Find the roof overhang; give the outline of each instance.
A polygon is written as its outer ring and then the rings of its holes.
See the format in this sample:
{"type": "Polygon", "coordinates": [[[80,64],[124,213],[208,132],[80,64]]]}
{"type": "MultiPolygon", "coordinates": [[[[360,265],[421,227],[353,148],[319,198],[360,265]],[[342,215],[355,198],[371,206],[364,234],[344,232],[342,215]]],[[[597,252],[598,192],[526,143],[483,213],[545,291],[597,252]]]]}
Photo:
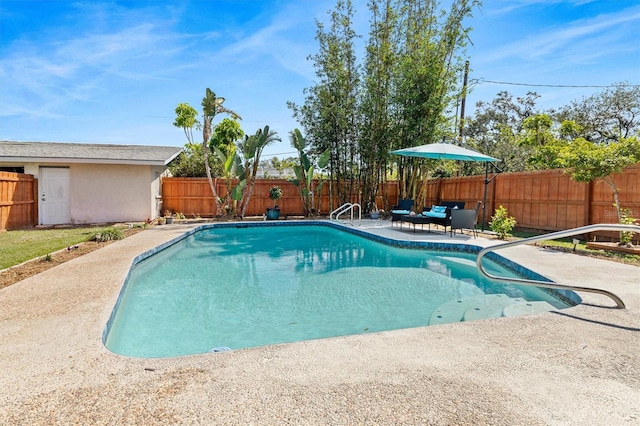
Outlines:
{"type": "Polygon", "coordinates": [[[129,145],[111,145],[68,143],[0,141],[0,163],[28,163],[57,164],[101,164],[124,165],[153,166],[166,166],[184,150],[180,147],[129,145]]]}
{"type": "Polygon", "coordinates": [[[133,160],[111,159],[71,158],[60,158],[38,157],[11,157],[6,156],[0,157],[0,163],[29,163],[74,164],[102,164],[125,165],[136,165],[159,166],[166,166],[179,155],[179,152],[166,161],[148,160],[133,160]]]}

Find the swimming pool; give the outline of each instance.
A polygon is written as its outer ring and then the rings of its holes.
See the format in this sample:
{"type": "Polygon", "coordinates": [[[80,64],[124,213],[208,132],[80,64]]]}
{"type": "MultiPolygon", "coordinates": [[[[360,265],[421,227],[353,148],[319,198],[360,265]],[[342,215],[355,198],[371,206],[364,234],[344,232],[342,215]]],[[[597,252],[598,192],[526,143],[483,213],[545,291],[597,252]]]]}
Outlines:
{"type": "MultiPolygon", "coordinates": [[[[135,262],[125,283],[104,333],[103,340],[108,349],[119,354],[136,357],[168,357],[260,346],[296,341],[374,332],[553,309],[561,309],[568,306],[551,292],[542,289],[490,282],[477,272],[474,246],[392,242],[354,230],[346,232],[328,223],[289,223],[281,227],[270,223],[209,225],[194,231],[179,240],[159,248],[156,253],[142,256],[135,262]],[[448,247],[457,251],[443,251],[448,247]]],[[[487,268],[493,273],[510,276],[522,276],[522,269],[518,274],[504,264],[493,262],[487,268]]]]}

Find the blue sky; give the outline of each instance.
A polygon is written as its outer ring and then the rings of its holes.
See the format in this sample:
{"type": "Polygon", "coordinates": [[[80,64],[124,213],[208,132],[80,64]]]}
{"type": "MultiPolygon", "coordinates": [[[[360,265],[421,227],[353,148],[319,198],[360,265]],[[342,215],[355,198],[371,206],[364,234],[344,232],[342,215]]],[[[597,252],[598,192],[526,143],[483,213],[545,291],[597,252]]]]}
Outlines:
{"type": "MultiPolygon", "coordinates": [[[[268,124],[284,141],[266,149],[263,158],[292,153],[287,134],[298,126],[285,102],[303,103],[303,89],[314,84],[315,72],[307,56],[317,51],[315,18],[325,22],[336,0],[263,0],[125,1],[1,0],[0,5],[0,140],[77,142],[182,146],[186,142],[181,130],[172,126],[176,104],[186,102],[198,109],[207,86],[226,99],[225,106],[242,115],[242,127],[249,135],[268,124]]],[[[594,87],[534,87],[491,83],[487,81],[544,85],[604,86],[623,81],[640,85],[640,0],[487,0],[470,21],[472,46],[468,47],[473,91],[467,99],[467,116],[472,115],[476,100],[491,101],[499,91],[506,90],[518,97],[534,90],[542,96],[538,103],[541,108],[559,107],[603,89],[594,87]]],[[[357,30],[366,40],[369,18],[365,0],[353,0],[357,30]]]]}

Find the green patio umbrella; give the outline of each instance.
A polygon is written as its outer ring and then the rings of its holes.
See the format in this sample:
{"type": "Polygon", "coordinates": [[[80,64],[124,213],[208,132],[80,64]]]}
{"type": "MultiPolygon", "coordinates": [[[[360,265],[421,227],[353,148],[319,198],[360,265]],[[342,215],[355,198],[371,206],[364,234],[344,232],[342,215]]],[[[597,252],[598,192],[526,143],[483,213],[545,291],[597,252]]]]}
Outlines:
{"type": "Polygon", "coordinates": [[[501,160],[482,154],[478,152],[455,145],[447,143],[434,143],[425,145],[390,151],[390,153],[402,156],[425,158],[433,159],[448,160],[474,161],[479,162],[499,162],[501,160]]]}
{"type": "Polygon", "coordinates": [[[500,171],[494,163],[501,161],[500,159],[494,158],[472,150],[455,145],[443,142],[430,144],[390,151],[390,153],[402,156],[433,159],[484,162],[486,165],[485,170],[483,205],[482,231],[484,229],[484,225],[486,218],[486,213],[485,209],[486,205],[487,187],[493,178],[488,179],[489,165],[490,163],[499,171],[500,171]]]}

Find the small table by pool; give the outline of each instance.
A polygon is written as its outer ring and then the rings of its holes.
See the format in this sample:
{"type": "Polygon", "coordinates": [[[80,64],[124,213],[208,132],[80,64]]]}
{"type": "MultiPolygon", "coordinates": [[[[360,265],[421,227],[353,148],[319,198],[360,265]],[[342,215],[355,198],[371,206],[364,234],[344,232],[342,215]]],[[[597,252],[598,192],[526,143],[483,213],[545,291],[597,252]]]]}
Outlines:
{"type": "MultiPolygon", "coordinates": [[[[426,216],[418,215],[403,215],[400,219],[401,225],[402,223],[403,222],[407,222],[414,225],[413,226],[414,234],[416,231],[416,225],[421,223],[422,229],[424,224],[429,224],[429,226],[431,222],[431,218],[426,216]]],[[[430,231],[430,225],[429,227],[429,233],[430,231]]]]}

